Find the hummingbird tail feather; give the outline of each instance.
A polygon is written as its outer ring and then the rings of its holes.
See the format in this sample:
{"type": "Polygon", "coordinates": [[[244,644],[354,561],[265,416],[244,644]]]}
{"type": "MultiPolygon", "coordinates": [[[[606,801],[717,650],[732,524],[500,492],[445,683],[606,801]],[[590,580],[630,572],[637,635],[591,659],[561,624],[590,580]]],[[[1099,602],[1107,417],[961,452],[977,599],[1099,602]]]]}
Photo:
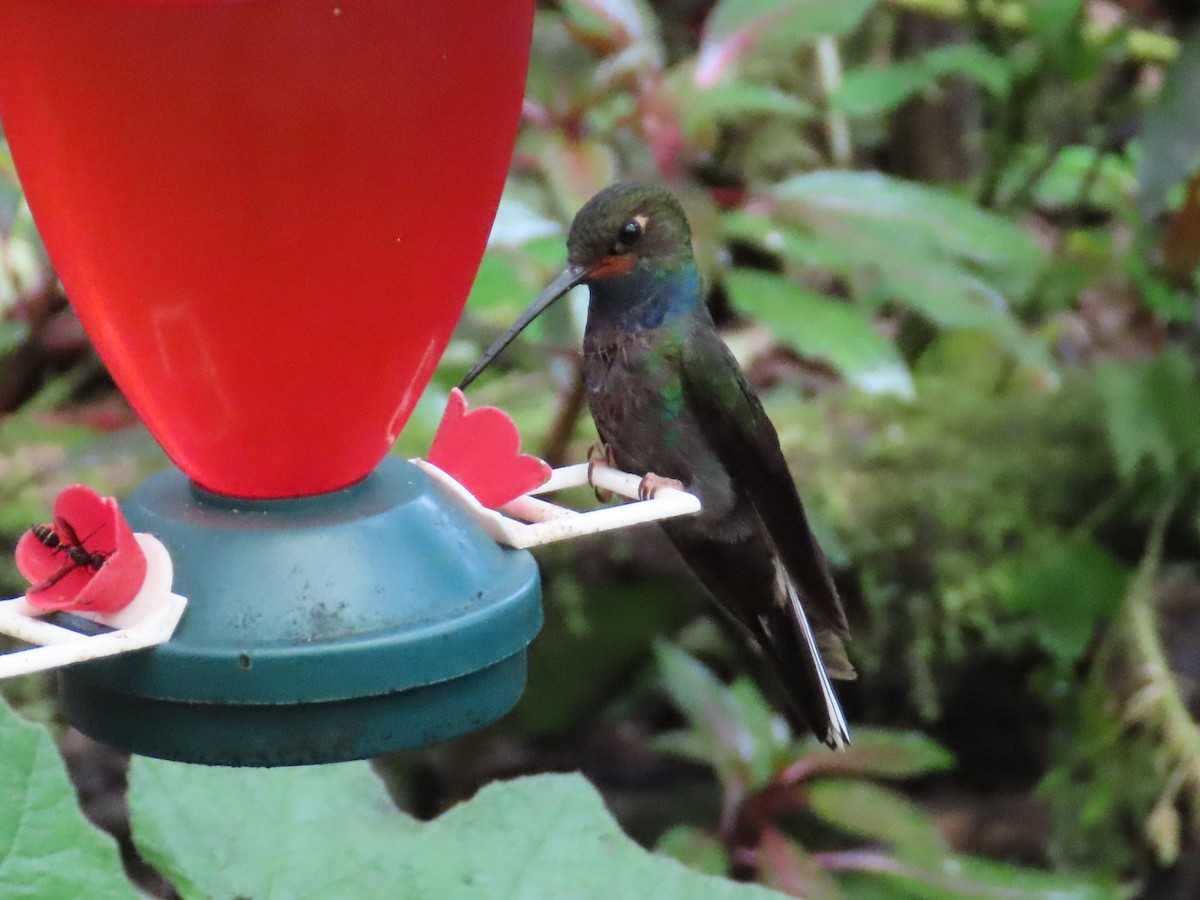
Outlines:
{"type": "Polygon", "coordinates": [[[820,740],[833,749],[844,749],[850,742],[849,728],[825,666],[816,636],[801,603],[798,591],[780,560],[776,559],[776,577],[781,599],[786,599],[792,621],[804,645],[804,665],[811,684],[815,686],[820,695],[817,704],[823,714],[815,717],[812,712],[805,710],[809,726],[820,740]]]}

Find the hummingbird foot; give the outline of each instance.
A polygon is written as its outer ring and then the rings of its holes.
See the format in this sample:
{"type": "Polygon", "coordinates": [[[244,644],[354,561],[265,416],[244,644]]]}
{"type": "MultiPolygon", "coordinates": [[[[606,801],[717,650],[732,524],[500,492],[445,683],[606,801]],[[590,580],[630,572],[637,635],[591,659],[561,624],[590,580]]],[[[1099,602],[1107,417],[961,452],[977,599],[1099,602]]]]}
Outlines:
{"type": "Polygon", "coordinates": [[[592,444],[587,451],[588,471],[588,482],[592,487],[597,500],[602,503],[609,503],[613,496],[613,492],[596,486],[593,479],[594,468],[599,464],[615,470],[616,466],[611,448],[605,442],[597,441],[592,444]]]}
{"type": "Polygon", "coordinates": [[[638,496],[640,500],[653,499],[659,490],[667,488],[683,491],[685,486],[680,480],[661,476],[654,473],[647,473],[642,479],[638,488],[638,496]]]}

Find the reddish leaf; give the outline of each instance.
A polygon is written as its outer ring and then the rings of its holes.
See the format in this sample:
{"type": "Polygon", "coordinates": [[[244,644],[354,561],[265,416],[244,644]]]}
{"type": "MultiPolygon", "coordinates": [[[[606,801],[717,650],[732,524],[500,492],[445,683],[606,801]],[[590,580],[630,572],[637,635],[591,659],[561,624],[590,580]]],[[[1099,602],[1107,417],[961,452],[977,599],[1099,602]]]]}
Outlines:
{"type": "Polygon", "coordinates": [[[768,827],[762,833],[757,854],[760,881],[767,886],[793,896],[814,900],[840,900],[842,893],[836,881],[817,861],[786,835],[774,828],[768,827]]]}
{"type": "Polygon", "coordinates": [[[493,407],[484,407],[468,412],[467,402],[462,392],[456,388],[452,392],[445,412],[426,459],[453,477],[486,507],[495,509],[545,483],[551,475],[551,469],[545,462],[533,456],[520,454],[520,436],[515,424],[503,411],[493,407]]]}
{"type": "Polygon", "coordinates": [[[1182,285],[1189,285],[1200,263],[1200,172],[1192,175],[1184,205],[1173,222],[1163,242],[1163,258],[1164,266],[1175,281],[1182,285]]]}
{"type": "Polygon", "coordinates": [[[31,606],[47,610],[81,610],[110,613],[124,608],[140,590],[146,575],[146,559],[115,499],[101,496],[86,486],[76,485],[61,491],[54,505],[55,524],[49,526],[60,545],[52,548],[38,538],[32,529],[22,536],[16,548],[16,564],[32,586],[25,595],[31,606]],[[68,553],[68,549],[77,544],[99,564],[76,565],[68,553]]]}

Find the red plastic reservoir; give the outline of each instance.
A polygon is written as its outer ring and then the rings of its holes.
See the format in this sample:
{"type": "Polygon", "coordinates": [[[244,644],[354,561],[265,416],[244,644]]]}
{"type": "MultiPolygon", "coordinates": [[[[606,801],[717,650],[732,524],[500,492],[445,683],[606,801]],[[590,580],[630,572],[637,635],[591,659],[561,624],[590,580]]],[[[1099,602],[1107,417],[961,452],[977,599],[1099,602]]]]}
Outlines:
{"type": "Polygon", "coordinates": [[[177,465],[211,491],[254,498],[292,497],[338,489],[363,477],[381,460],[408,418],[461,312],[498,202],[516,134],[535,8],[531,0],[207,0],[0,0],[0,116],[38,227],[83,323],[123,391],[177,465]]]}

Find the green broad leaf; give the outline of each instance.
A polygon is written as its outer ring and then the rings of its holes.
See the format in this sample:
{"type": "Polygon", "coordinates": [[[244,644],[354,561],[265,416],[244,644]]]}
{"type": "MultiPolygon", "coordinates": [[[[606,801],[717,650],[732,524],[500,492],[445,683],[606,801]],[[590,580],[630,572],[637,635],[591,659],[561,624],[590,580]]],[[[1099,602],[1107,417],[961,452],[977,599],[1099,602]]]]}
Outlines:
{"type": "Polygon", "coordinates": [[[687,718],[694,739],[687,742],[692,759],[698,751],[716,771],[726,791],[739,795],[764,785],[771,776],[775,740],[770,723],[755,715],[748,716],[739,698],[706,667],[683,651],[665,642],[658,642],[655,647],[659,671],[670,697],[687,718]]]}
{"type": "Polygon", "coordinates": [[[722,231],[725,239],[744,241],[797,266],[819,267],[849,278],[853,276],[861,263],[854,249],[833,241],[826,241],[805,230],[777,222],[766,216],[734,211],[722,216],[722,231]]]}
{"type": "Polygon", "coordinates": [[[0,699],[0,747],[4,748],[0,765],[0,882],[5,897],[87,898],[91,900],[132,900],[140,895],[126,878],[115,840],[89,823],[80,809],[62,759],[47,729],[22,720],[4,701],[0,699]]]}
{"type": "Polygon", "coordinates": [[[1200,389],[1197,383],[1193,363],[1183,351],[1171,348],[1149,362],[1109,362],[1096,367],[1095,382],[1104,404],[1107,431],[1122,477],[1132,478],[1145,460],[1162,475],[1172,477],[1183,471],[1196,471],[1200,466],[1200,389]]]}
{"type": "Polygon", "coordinates": [[[822,36],[838,36],[854,30],[878,0],[718,0],[707,18],[702,32],[696,74],[697,83],[705,86],[717,83],[744,58],[764,45],[793,49],[822,36]]]}
{"type": "Polygon", "coordinates": [[[1029,616],[1033,622],[1036,640],[1050,653],[1061,661],[1069,663],[1077,659],[1088,646],[1095,628],[1115,613],[1128,587],[1131,574],[1110,554],[1088,538],[1056,544],[1047,549],[1016,573],[1012,585],[1000,595],[1003,606],[1011,612],[1029,616]]]}
{"type": "Polygon", "coordinates": [[[658,20],[650,6],[643,0],[563,0],[561,7],[572,27],[593,42],[601,42],[610,46],[623,47],[639,43],[659,47],[658,20]]]}
{"type": "Polygon", "coordinates": [[[366,762],[280,770],[235,770],[185,765],[140,758],[133,759],[130,795],[135,840],[145,856],[169,877],[184,898],[252,897],[256,900],[317,900],[328,897],[394,897],[412,900],[474,900],[481,897],[546,898],[568,897],[590,900],[651,894],[661,900],[703,897],[719,900],[765,900],[772,895],[763,889],[702,875],[671,859],[647,853],[621,832],[594,789],[581,776],[540,776],[491,785],[430,823],[420,824],[398,812],[366,762]]]}
{"type": "Polygon", "coordinates": [[[1116,885],[1074,876],[1053,874],[965,856],[946,856],[935,859],[911,858],[902,854],[898,858],[879,853],[865,852],[856,854],[852,865],[859,871],[869,871],[888,880],[894,887],[919,900],[1054,900],[1117,900],[1124,896],[1116,885]]]}
{"type": "Polygon", "coordinates": [[[572,898],[576,900],[606,900],[623,897],[653,897],[657,900],[767,900],[778,896],[762,888],[700,874],[669,858],[647,853],[622,832],[593,787],[580,775],[544,775],[485,786],[471,801],[460,805],[423,827],[415,847],[415,874],[408,897],[444,900],[477,900],[482,897],[543,898],[572,898]]]}
{"type": "Polygon", "coordinates": [[[1178,460],[1181,469],[1190,472],[1200,470],[1200,383],[1197,379],[1196,363],[1189,354],[1179,346],[1172,346],[1147,363],[1145,374],[1144,395],[1151,404],[1178,460]]]}
{"type": "MultiPolygon", "coordinates": [[[[1033,196],[1039,206],[1046,209],[1074,208],[1085,197],[1090,206],[1108,209],[1130,208],[1138,190],[1137,180],[1131,163],[1126,157],[1107,153],[1098,160],[1095,148],[1084,146],[1068,146],[1059,151],[1050,166],[1037,181],[1033,196]]],[[[1024,179],[1032,166],[1013,167],[1012,175],[1024,179]]]]}
{"type": "MultiPolygon", "coordinates": [[[[993,285],[971,272],[951,266],[938,266],[934,263],[923,266],[898,258],[889,260],[879,273],[879,291],[900,300],[938,326],[985,333],[1026,365],[1046,372],[1054,368],[1049,346],[1045,340],[1025,333],[1014,318],[1004,297],[993,285]]],[[[858,248],[875,247],[882,253],[889,253],[882,241],[873,244],[865,238],[858,248]]]]}
{"type": "Polygon", "coordinates": [[[759,785],[767,783],[774,774],[793,760],[793,735],[784,717],[769,704],[752,678],[741,674],[733,681],[728,690],[739,711],[740,718],[763,752],[754,754],[753,783],[759,785]]]}
{"type": "Polygon", "coordinates": [[[771,86],[735,81],[699,88],[685,84],[683,92],[682,124],[685,132],[692,134],[716,124],[739,122],[756,117],[768,116],[788,121],[810,121],[818,115],[816,108],[802,99],[771,86]]]}
{"type": "Polygon", "coordinates": [[[1170,191],[1195,170],[1200,152],[1200,116],[1195,115],[1200,106],[1200,28],[1196,28],[1182,44],[1179,56],[1167,71],[1158,101],[1145,113],[1141,138],[1142,152],[1138,167],[1138,176],[1141,187],[1139,206],[1142,216],[1149,222],[1165,211],[1170,191]]]}
{"type": "Polygon", "coordinates": [[[804,900],[843,900],[843,893],[834,877],[792,839],[774,827],[764,827],[758,848],[757,857],[760,880],[767,886],[804,900]]]}
{"type": "Polygon", "coordinates": [[[1024,297],[1031,289],[1046,257],[1030,236],[1007,220],[983,210],[943,190],[871,173],[824,171],[794,177],[774,187],[769,195],[774,202],[774,218],[785,225],[806,230],[817,241],[852,249],[856,262],[852,282],[856,295],[898,299],[941,327],[985,331],[1028,366],[1048,371],[1053,367],[1046,341],[1025,334],[1011,313],[1008,297],[1024,297]]]}
{"type": "Polygon", "coordinates": [[[913,96],[923,91],[936,80],[936,75],[915,63],[897,63],[885,66],[864,66],[847,71],[840,86],[829,96],[829,103],[832,108],[851,116],[870,116],[892,111],[913,96]]]}
{"type": "Polygon", "coordinates": [[[688,825],[676,825],[665,832],[659,839],[655,847],[655,853],[675,859],[692,869],[712,876],[723,876],[729,872],[729,857],[720,841],[711,834],[688,825]]]}
{"type": "Polygon", "coordinates": [[[1010,82],[1009,69],[1004,61],[981,45],[972,43],[939,47],[916,59],[881,67],[865,66],[848,71],[839,87],[829,98],[831,107],[852,116],[875,115],[891,111],[913,96],[924,91],[944,77],[955,75],[963,75],[980,84],[991,93],[1000,96],[1008,92],[1010,82]]]}
{"type": "Polygon", "coordinates": [[[395,809],[380,779],[363,763],[271,769],[239,769],[195,766],[137,756],[131,761],[129,800],[134,839],[143,856],[172,881],[184,898],[253,897],[259,900],[340,896],[386,896],[408,881],[411,858],[404,857],[403,838],[413,836],[419,824],[395,809]]]}
{"type": "Polygon", "coordinates": [[[935,741],[920,733],[861,727],[854,729],[851,745],[842,752],[834,753],[823,752],[811,738],[804,744],[813,751],[805,753],[799,779],[819,775],[834,775],[900,779],[905,779],[950,769],[955,761],[952,754],[935,741]]]}
{"type": "Polygon", "coordinates": [[[1144,391],[1144,367],[1131,363],[1105,362],[1095,368],[1095,383],[1104,405],[1106,427],[1119,472],[1127,480],[1133,477],[1144,460],[1149,460],[1163,474],[1172,475],[1177,465],[1171,442],[1156,414],[1154,406],[1145,402],[1144,391]]]}
{"type": "Polygon", "coordinates": [[[776,218],[788,223],[798,223],[818,231],[829,229],[851,237],[860,231],[895,243],[897,255],[917,251],[927,258],[957,260],[976,267],[979,272],[1008,276],[1019,285],[1031,286],[1045,257],[1031,236],[1014,224],[942,189],[874,173],[825,170],[792,177],[774,187],[770,193],[777,205],[776,218]]]}
{"type": "Polygon", "coordinates": [[[1030,30],[1042,40],[1051,39],[1063,34],[1074,27],[1081,16],[1083,0],[1027,0],[1027,14],[1030,30]]]}
{"type": "Polygon", "coordinates": [[[996,96],[1007,96],[1011,86],[1011,67],[1008,61],[989,50],[980,43],[973,42],[941,46],[927,52],[920,58],[919,65],[938,77],[957,74],[965,76],[996,96]]]}
{"type": "Polygon", "coordinates": [[[918,807],[906,798],[887,788],[864,781],[847,779],[822,779],[806,787],[806,795],[811,809],[825,821],[853,835],[903,850],[915,855],[941,856],[946,849],[944,840],[933,821],[918,807]]]}
{"type": "Polygon", "coordinates": [[[852,384],[869,393],[888,393],[911,398],[914,394],[911,376],[894,345],[875,330],[868,314],[848,302],[804,290],[780,276],[749,270],[733,270],[726,274],[725,282],[735,305],[761,319],[778,339],[794,345],[802,354],[826,360],[843,374],[852,384]]]}

